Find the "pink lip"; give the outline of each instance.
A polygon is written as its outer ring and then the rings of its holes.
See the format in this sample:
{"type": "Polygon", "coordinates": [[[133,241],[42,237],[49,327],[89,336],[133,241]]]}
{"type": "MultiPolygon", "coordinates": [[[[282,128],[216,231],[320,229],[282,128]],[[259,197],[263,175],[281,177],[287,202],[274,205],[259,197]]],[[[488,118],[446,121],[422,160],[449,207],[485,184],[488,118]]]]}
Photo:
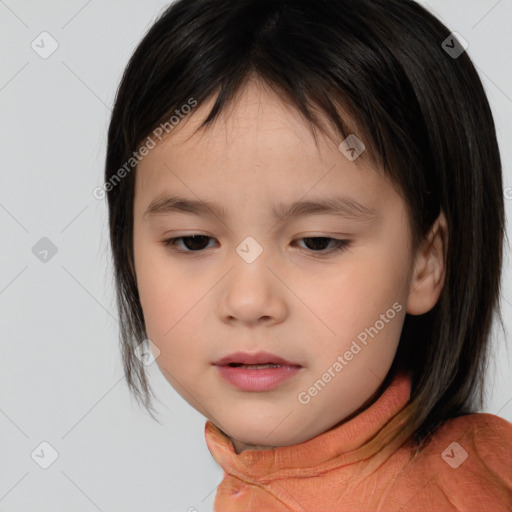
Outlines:
{"type": "Polygon", "coordinates": [[[236,352],[213,363],[218,369],[220,377],[232,385],[244,391],[267,391],[275,388],[285,381],[292,377],[301,370],[302,366],[296,363],[290,362],[272,354],[262,352],[251,354],[240,352],[236,352]],[[238,363],[248,365],[266,364],[271,363],[279,366],[261,369],[255,369],[229,366],[229,363],[238,363]]]}
{"type": "Polygon", "coordinates": [[[220,366],[228,365],[230,363],[253,364],[262,364],[271,363],[292,366],[302,366],[297,363],[288,361],[271,353],[263,352],[259,352],[252,354],[244,352],[235,352],[212,363],[213,365],[220,366]]]}

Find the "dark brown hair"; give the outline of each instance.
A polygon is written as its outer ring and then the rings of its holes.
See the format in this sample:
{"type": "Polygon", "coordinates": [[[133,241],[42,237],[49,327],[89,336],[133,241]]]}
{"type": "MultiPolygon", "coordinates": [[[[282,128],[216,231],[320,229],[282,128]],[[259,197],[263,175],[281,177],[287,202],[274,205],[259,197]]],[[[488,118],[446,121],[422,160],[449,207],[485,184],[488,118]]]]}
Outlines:
{"type": "MultiPolygon", "coordinates": [[[[388,383],[399,368],[413,375],[408,419],[402,431],[420,443],[446,419],[475,411],[483,402],[483,378],[488,362],[489,340],[494,312],[499,315],[499,295],[504,227],[501,164],[492,114],[481,81],[466,51],[456,57],[443,46],[451,31],[424,8],[409,0],[178,0],[166,9],[140,42],[127,66],[119,86],[109,128],[105,178],[108,184],[148,136],[193,97],[198,105],[216,96],[215,104],[200,128],[207,128],[232,102],[253,75],[294,105],[313,129],[323,127],[318,113],[323,113],[343,140],[350,132],[351,121],[367,148],[363,156],[384,169],[403,197],[409,210],[413,250],[417,249],[441,211],[446,215],[449,233],[445,286],[434,309],[421,316],[406,315],[398,351],[384,384],[388,383]]],[[[126,379],[133,394],[150,412],[151,398],[143,364],[134,355],[135,347],[147,337],[133,269],[133,231],[134,169],[108,189],[109,225],[121,329],[120,336],[126,379]]]]}

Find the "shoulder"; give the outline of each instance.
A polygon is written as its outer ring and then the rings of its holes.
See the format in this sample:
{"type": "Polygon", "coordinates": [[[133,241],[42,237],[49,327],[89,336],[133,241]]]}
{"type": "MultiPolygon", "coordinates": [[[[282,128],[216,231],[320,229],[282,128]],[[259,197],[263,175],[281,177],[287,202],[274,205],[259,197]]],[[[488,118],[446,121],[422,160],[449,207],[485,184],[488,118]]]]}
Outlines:
{"type": "Polygon", "coordinates": [[[450,497],[451,502],[462,510],[477,510],[479,505],[488,510],[512,510],[512,424],[499,416],[486,413],[472,413],[448,419],[434,432],[424,447],[412,457],[410,462],[423,477],[429,479],[431,491],[450,497]]]}
{"type": "Polygon", "coordinates": [[[448,419],[434,432],[426,449],[426,453],[438,453],[450,468],[461,467],[467,462],[466,467],[473,467],[488,468],[508,482],[512,486],[512,424],[499,416],[487,413],[472,413],[448,419]]]}
{"type": "Polygon", "coordinates": [[[460,428],[468,429],[472,429],[476,432],[491,434],[496,434],[501,438],[512,442],[512,423],[499,416],[488,413],[471,413],[451,418],[445,421],[441,428],[452,430],[460,428]]]}
{"type": "Polygon", "coordinates": [[[403,511],[422,503],[435,503],[447,510],[481,510],[508,511],[512,510],[512,424],[501,417],[485,413],[472,413],[448,419],[436,429],[420,451],[413,446],[409,445],[411,459],[404,467],[399,479],[403,483],[402,490],[407,506],[403,505],[403,511]],[[404,487],[408,490],[404,494],[404,487]]]}
{"type": "MultiPolygon", "coordinates": [[[[449,419],[444,422],[433,435],[431,448],[439,449],[445,445],[447,450],[450,443],[459,443],[462,447],[466,446],[469,456],[479,457],[497,468],[502,465],[506,475],[510,478],[512,471],[512,424],[503,418],[489,413],[472,413],[449,419]]],[[[443,457],[450,457],[451,449],[445,454],[443,448],[443,457]]]]}
{"type": "Polygon", "coordinates": [[[439,433],[444,432],[444,433],[462,431],[469,433],[473,436],[492,435],[493,439],[511,443],[512,441],[512,424],[503,418],[489,413],[471,413],[451,418],[445,421],[439,429],[439,433]]]}

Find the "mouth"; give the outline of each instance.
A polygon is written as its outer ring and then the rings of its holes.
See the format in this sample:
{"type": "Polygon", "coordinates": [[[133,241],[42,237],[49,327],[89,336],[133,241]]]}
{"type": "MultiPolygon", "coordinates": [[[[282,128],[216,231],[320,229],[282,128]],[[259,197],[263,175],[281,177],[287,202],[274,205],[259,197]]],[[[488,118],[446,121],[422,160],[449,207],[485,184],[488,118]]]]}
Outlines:
{"type": "Polygon", "coordinates": [[[284,366],[285,365],[276,364],[272,363],[262,364],[255,364],[251,365],[239,363],[229,363],[227,366],[235,368],[257,369],[276,368],[284,366]]]}
{"type": "Polygon", "coordinates": [[[241,391],[260,392],[271,391],[297,374],[303,368],[300,364],[288,361],[276,355],[261,352],[253,354],[238,352],[220,359],[212,364],[218,368],[219,375],[223,380],[241,391]]]}
{"type": "Polygon", "coordinates": [[[240,367],[245,368],[254,369],[273,368],[286,366],[291,367],[302,367],[298,363],[286,360],[274,354],[263,352],[254,353],[236,352],[220,359],[212,363],[213,365],[218,366],[240,367]]]}

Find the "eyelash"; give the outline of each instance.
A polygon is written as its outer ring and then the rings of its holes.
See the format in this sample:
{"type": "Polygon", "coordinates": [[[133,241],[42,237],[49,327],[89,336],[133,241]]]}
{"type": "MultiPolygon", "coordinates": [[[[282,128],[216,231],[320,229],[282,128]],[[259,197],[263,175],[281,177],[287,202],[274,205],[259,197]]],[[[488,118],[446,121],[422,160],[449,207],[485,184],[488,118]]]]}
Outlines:
{"type": "MultiPolygon", "coordinates": [[[[352,242],[351,240],[343,240],[330,237],[304,237],[297,240],[312,239],[323,239],[335,241],[335,246],[329,250],[317,251],[306,249],[315,253],[319,253],[319,257],[326,255],[331,255],[335,253],[342,252],[350,246],[352,242]]],[[[186,238],[201,237],[211,239],[213,238],[206,235],[195,234],[185,236],[170,238],[162,241],[162,244],[167,248],[174,252],[183,254],[194,253],[200,253],[205,249],[195,250],[196,251],[179,249],[177,248],[176,241],[186,239],[186,238]]]]}

